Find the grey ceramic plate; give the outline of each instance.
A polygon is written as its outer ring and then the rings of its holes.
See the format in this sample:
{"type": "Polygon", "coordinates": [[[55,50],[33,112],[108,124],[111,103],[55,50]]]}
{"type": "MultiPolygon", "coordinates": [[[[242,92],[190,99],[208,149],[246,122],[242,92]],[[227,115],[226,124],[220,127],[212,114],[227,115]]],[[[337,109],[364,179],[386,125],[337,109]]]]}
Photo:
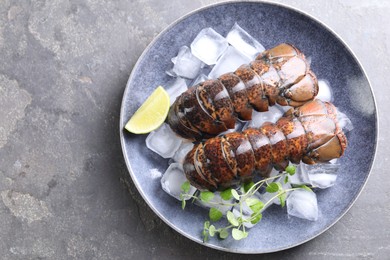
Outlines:
{"type": "Polygon", "coordinates": [[[240,241],[212,239],[206,246],[226,251],[245,253],[262,253],[283,250],[303,243],[317,236],[334,224],[345,214],[357,198],[368,178],[375,155],[377,139],[377,115],[375,102],[369,82],[360,64],[345,43],[327,27],[313,18],[297,10],[277,4],[254,2],[228,2],[203,8],[184,16],[159,34],[140,57],[131,74],[123,98],[120,121],[120,133],[123,152],[130,174],[141,195],[158,216],[178,232],[201,244],[200,234],[203,223],[207,216],[207,211],[192,205],[182,212],[179,202],[168,195],[161,189],[160,178],[156,178],[156,171],[163,173],[168,166],[168,160],[163,159],[146,148],[145,143],[146,135],[132,135],[123,130],[123,126],[146,98],[157,86],[166,84],[170,79],[164,72],[172,66],[170,60],[182,45],[189,45],[199,31],[206,27],[211,27],[224,36],[236,22],[268,48],[283,42],[289,42],[295,45],[312,59],[312,69],[319,77],[329,81],[335,96],[334,103],[351,118],[355,128],[349,135],[349,146],[341,162],[337,184],[331,188],[317,192],[320,212],[319,221],[313,222],[287,216],[286,210],[275,206],[266,211],[261,222],[251,230],[248,238],[240,241]]]}

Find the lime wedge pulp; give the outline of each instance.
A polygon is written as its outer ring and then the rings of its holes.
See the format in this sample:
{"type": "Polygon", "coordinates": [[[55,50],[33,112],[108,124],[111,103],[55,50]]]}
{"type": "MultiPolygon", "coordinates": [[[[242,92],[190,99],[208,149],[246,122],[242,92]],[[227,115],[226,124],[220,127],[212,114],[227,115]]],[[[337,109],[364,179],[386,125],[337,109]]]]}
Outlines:
{"type": "Polygon", "coordinates": [[[170,106],[170,99],[168,94],[161,85],[154,90],[154,91],[134,114],[130,119],[125,126],[125,129],[132,133],[139,134],[143,134],[148,133],[156,129],[162,125],[166,118],[168,114],[170,106]]]}

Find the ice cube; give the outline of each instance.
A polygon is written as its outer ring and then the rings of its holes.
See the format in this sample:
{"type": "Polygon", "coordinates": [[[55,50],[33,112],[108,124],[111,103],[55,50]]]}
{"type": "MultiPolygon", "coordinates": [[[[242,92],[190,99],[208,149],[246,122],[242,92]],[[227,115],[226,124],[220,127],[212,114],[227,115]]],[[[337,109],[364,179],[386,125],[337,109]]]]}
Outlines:
{"type": "Polygon", "coordinates": [[[313,165],[304,165],[304,167],[308,175],[310,181],[312,186],[317,187],[323,189],[333,186],[335,184],[337,177],[337,172],[340,166],[340,164],[336,161],[331,160],[334,162],[324,163],[320,163],[313,165]]]}
{"type": "Polygon", "coordinates": [[[191,151],[194,146],[194,144],[190,142],[182,142],[182,143],[178,149],[173,157],[174,161],[175,161],[178,163],[184,164],[183,163],[185,158],[189,151],[191,151]]]}
{"type": "Polygon", "coordinates": [[[170,98],[170,104],[172,105],[175,101],[178,96],[179,96],[188,89],[187,86],[186,80],[182,78],[179,77],[169,82],[165,88],[170,98]]]}
{"type": "Polygon", "coordinates": [[[314,174],[316,175],[309,174],[309,177],[311,182],[313,186],[323,189],[333,186],[335,184],[337,177],[337,175],[333,174],[314,174]]]}
{"type": "MultiPolygon", "coordinates": [[[[181,201],[180,197],[181,192],[182,194],[181,186],[183,183],[187,181],[186,177],[183,170],[182,165],[178,163],[172,163],[165,172],[162,178],[161,179],[161,185],[163,190],[173,197],[181,201]]],[[[190,185],[190,189],[187,194],[193,195],[195,193],[196,189],[195,187],[191,186],[190,185]]],[[[186,198],[189,199],[191,198],[186,198]]]]}
{"type": "Polygon", "coordinates": [[[198,84],[199,83],[206,81],[208,79],[209,79],[206,75],[202,74],[200,74],[191,84],[191,86],[194,86],[198,84]]]}
{"type": "Polygon", "coordinates": [[[231,210],[232,206],[231,204],[233,204],[235,200],[233,198],[229,200],[223,200],[219,192],[214,192],[214,197],[208,202],[204,202],[200,200],[196,200],[195,204],[202,207],[207,208],[215,208],[222,212],[223,215],[226,215],[227,211],[231,210]]]}
{"type": "Polygon", "coordinates": [[[241,65],[249,63],[252,60],[247,57],[238,51],[233,47],[229,46],[227,50],[223,54],[211,71],[208,76],[212,79],[216,79],[217,78],[223,74],[228,72],[232,72],[236,70],[241,65]]]}
{"type": "Polygon", "coordinates": [[[248,127],[255,128],[261,127],[265,122],[270,122],[274,123],[283,115],[283,111],[279,109],[279,107],[274,106],[270,106],[268,111],[264,112],[258,112],[254,110],[253,109],[252,116],[252,120],[249,122],[248,127]]]}
{"type": "Polygon", "coordinates": [[[157,168],[154,168],[149,171],[149,175],[152,179],[156,179],[161,178],[162,174],[157,168]]]}
{"type": "Polygon", "coordinates": [[[330,85],[328,81],[323,79],[319,79],[321,80],[318,80],[318,84],[319,90],[317,95],[316,98],[321,100],[322,101],[331,102],[333,99],[332,91],[330,87],[330,85]]]}
{"type": "Polygon", "coordinates": [[[296,171],[294,175],[289,175],[289,182],[294,185],[302,185],[311,184],[306,168],[306,164],[300,163],[302,164],[296,165],[295,164],[296,170],[296,171]]]}
{"type": "Polygon", "coordinates": [[[196,37],[191,44],[191,50],[194,56],[195,56],[208,65],[212,65],[216,63],[218,59],[227,48],[228,47],[228,43],[225,38],[216,32],[216,31],[209,27],[202,30],[196,37]]]}
{"type": "Polygon", "coordinates": [[[182,139],[176,135],[166,123],[165,123],[156,130],[151,132],[146,139],[146,146],[151,150],[155,152],[164,158],[171,158],[175,153],[178,149],[182,142],[182,139]]]}
{"type": "Polygon", "coordinates": [[[171,72],[169,71],[166,73],[179,76],[184,77],[189,79],[193,79],[198,75],[203,63],[198,58],[193,55],[189,47],[185,46],[182,46],[179,51],[178,55],[175,57],[171,59],[174,64],[173,68],[171,72]]]}
{"type": "Polygon", "coordinates": [[[315,222],[318,218],[318,208],[316,194],[313,192],[301,189],[295,190],[291,192],[289,197],[288,197],[286,202],[288,214],[299,218],[307,219],[315,222]]]}
{"type": "Polygon", "coordinates": [[[350,119],[343,113],[339,111],[337,111],[337,118],[339,125],[343,130],[345,133],[353,130],[353,125],[350,119]]]}
{"type": "Polygon", "coordinates": [[[255,59],[257,55],[265,50],[265,48],[255,39],[248,33],[243,29],[236,23],[234,25],[229,32],[226,37],[227,41],[239,51],[249,58],[251,60],[255,59]]]}

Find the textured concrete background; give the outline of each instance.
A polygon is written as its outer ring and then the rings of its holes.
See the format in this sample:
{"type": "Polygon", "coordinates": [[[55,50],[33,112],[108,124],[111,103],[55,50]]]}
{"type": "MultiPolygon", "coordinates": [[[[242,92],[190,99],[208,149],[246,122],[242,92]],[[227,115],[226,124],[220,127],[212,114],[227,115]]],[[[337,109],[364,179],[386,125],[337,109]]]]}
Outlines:
{"type": "MultiPolygon", "coordinates": [[[[236,259],[237,255],[220,252],[199,245],[179,235],[156,217],[146,205],[132,184],[123,161],[118,134],[119,112],[122,94],[132,67],[148,43],[162,30],[177,18],[199,7],[216,2],[209,0],[167,1],[151,0],[127,1],[72,0],[29,1],[1,0],[0,5],[0,259],[156,259],[209,258],[236,259]]],[[[283,2],[305,11],[329,25],[350,45],[366,69],[376,95],[381,130],[376,161],[369,181],[353,208],[335,225],[319,237],[301,246],[279,253],[256,256],[242,256],[249,259],[277,259],[284,257],[295,259],[365,258],[370,259],[390,259],[390,188],[389,162],[390,144],[386,130],[390,128],[389,119],[390,108],[389,71],[390,38],[389,23],[390,3],[385,1],[330,1],[288,0],[283,2]]]]}

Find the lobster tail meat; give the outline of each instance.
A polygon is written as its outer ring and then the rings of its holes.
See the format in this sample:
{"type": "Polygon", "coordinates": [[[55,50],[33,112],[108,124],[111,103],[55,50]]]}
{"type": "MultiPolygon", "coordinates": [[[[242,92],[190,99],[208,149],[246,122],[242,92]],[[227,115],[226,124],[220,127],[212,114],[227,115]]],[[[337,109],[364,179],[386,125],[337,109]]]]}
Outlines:
{"type": "Polygon", "coordinates": [[[209,139],[205,142],[197,144],[187,155],[184,162],[184,171],[188,179],[193,186],[201,190],[220,190],[252,178],[255,172],[264,177],[268,176],[272,168],[282,171],[288,166],[288,162],[298,163],[301,161],[307,164],[314,164],[320,162],[325,162],[342,156],[347,145],[347,139],[337,121],[337,110],[332,103],[315,100],[307,103],[301,107],[287,111],[275,124],[265,123],[259,129],[249,128],[240,133],[235,132],[209,139]]]}
{"type": "Polygon", "coordinates": [[[300,106],[309,101],[314,99],[318,92],[318,83],[316,77],[309,67],[304,55],[295,47],[289,44],[283,43],[258,55],[256,59],[249,64],[242,65],[234,72],[224,74],[215,80],[207,80],[190,88],[175,100],[168,115],[167,122],[176,133],[182,137],[194,140],[201,140],[218,134],[234,127],[237,118],[247,121],[251,119],[253,108],[257,111],[268,111],[268,107],[277,103],[284,106],[289,105],[295,107],[300,106]]]}
{"type": "Polygon", "coordinates": [[[255,156],[251,144],[245,135],[235,132],[227,134],[223,137],[231,146],[231,152],[233,152],[233,156],[236,160],[236,163],[235,163],[237,171],[237,176],[242,179],[242,178],[251,177],[253,170],[255,166],[255,156]]]}
{"type": "Polygon", "coordinates": [[[219,79],[222,84],[226,89],[232,102],[233,108],[236,115],[240,118],[244,120],[251,120],[252,113],[252,109],[251,105],[250,105],[245,83],[234,73],[227,73],[222,75],[219,79]]]}
{"type": "Polygon", "coordinates": [[[220,81],[216,80],[207,80],[202,83],[200,83],[196,90],[198,100],[200,103],[213,118],[215,118],[221,122],[228,128],[234,128],[235,122],[234,118],[233,113],[234,112],[232,103],[228,93],[226,89],[220,81]]]}

